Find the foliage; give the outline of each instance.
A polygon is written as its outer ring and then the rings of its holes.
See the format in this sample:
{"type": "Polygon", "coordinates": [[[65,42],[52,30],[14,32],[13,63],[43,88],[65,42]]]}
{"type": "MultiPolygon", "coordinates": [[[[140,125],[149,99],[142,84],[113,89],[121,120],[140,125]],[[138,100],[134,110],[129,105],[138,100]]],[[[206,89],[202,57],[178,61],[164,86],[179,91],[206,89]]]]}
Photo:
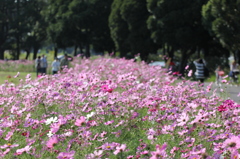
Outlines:
{"type": "Polygon", "coordinates": [[[130,46],[128,38],[129,31],[128,28],[126,21],[123,20],[121,16],[120,10],[123,0],[114,0],[111,7],[111,12],[109,18],[109,26],[111,34],[111,36],[114,42],[116,48],[120,53],[120,57],[126,57],[127,53],[130,52],[130,46]]]}
{"type": "Polygon", "coordinates": [[[9,47],[9,43],[12,39],[13,38],[9,36],[9,24],[10,26],[12,22],[11,11],[14,4],[14,0],[1,0],[0,3],[0,59],[4,59],[4,50],[8,48],[9,47]]]}
{"type": "Polygon", "coordinates": [[[137,54],[140,53],[141,59],[145,61],[146,61],[149,53],[156,53],[157,48],[150,37],[150,32],[147,27],[146,21],[149,15],[149,13],[147,10],[146,5],[146,1],[144,0],[122,0],[124,1],[119,0],[115,0],[112,5],[112,10],[109,19],[109,24],[111,31],[112,38],[113,38],[116,46],[119,51],[125,56],[122,52],[125,52],[125,55],[128,49],[132,56],[132,57],[137,54]]]}
{"type": "Polygon", "coordinates": [[[202,15],[203,13],[203,21],[206,27],[213,36],[218,38],[221,44],[229,50],[234,52],[240,48],[240,45],[238,41],[240,41],[240,25],[239,20],[240,22],[239,16],[240,4],[239,0],[233,0],[229,1],[221,0],[209,0],[207,4],[203,6],[202,15]]]}

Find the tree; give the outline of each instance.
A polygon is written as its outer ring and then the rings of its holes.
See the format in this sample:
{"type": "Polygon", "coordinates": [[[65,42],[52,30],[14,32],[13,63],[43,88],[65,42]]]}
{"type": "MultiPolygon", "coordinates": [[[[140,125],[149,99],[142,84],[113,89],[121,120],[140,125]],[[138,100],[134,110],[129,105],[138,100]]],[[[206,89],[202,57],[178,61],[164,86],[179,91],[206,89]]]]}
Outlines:
{"type": "Polygon", "coordinates": [[[91,42],[95,51],[101,52],[108,51],[106,52],[111,52],[115,50],[115,47],[112,39],[110,33],[109,24],[108,26],[108,21],[111,9],[111,5],[113,1],[114,0],[103,0],[105,1],[99,0],[91,0],[94,2],[91,4],[91,8],[93,11],[93,19],[91,27],[91,42]]]}
{"type": "Polygon", "coordinates": [[[66,28],[68,28],[68,19],[67,15],[69,11],[68,7],[72,0],[48,0],[47,2],[47,6],[41,13],[41,15],[45,18],[45,22],[47,22],[47,35],[48,39],[54,46],[54,57],[57,57],[59,47],[60,48],[64,48],[68,46],[69,46],[69,42],[68,33],[66,28]]]}
{"type": "Polygon", "coordinates": [[[14,4],[14,0],[0,0],[0,59],[4,59],[4,52],[7,48],[10,41],[10,39],[9,32],[12,20],[12,12],[14,4]]]}
{"type": "Polygon", "coordinates": [[[231,52],[235,54],[235,59],[238,54],[239,59],[238,60],[239,64],[240,62],[240,58],[239,54],[240,46],[239,40],[240,42],[240,1],[238,0],[232,0],[228,1],[224,0],[209,0],[207,4],[203,6],[202,11],[203,19],[203,23],[204,25],[214,38],[218,39],[222,46],[229,50],[231,52]]]}
{"type": "Polygon", "coordinates": [[[111,13],[109,17],[109,26],[111,31],[111,35],[114,41],[116,47],[122,57],[126,56],[129,51],[132,56],[136,54],[140,53],[141,59],[146,61],[149,53],[155,53],[158,47],[154,43],[150,37],[150,32],[147,27],[147,21],[149,14],[147,10],[146,4],[146,0],[114,0],[111,13]]]}
{"type": "Polygon", "coordinates": [[[33,48],[33,59],[36,59],[38,50],[39,50],[43,43],[46,39],[46,27],[47,25],[44,19],[41,15],[41,11],[46,7],[46,3],[44,1],[40,0],[30,0],[32,1],[27,1],[27,2],[24,6],[24,10],[23,17],[25,17],[24,23],[26,28],[25,31],[24,35],[22,37],[21,48],[25,50],[27,53],[25,59],[28,59],[30,52],[33,48]]]}
{"type": "Polygon", "coordinates": [[[120,11],[121,6],[123,2],[123,0],[114,0],[111,7],[111,12],[109,18],[109,25],[111,36],[114,42],[116,48],[120,53],[120,57],[126,57],[127,54],[130,50],[130,46],[128,42],[128,36],[129,32],[127,22],[122,19],[120,11]]]}
{"type": "Polygon", "coordinates": [[[103,52],[106,51],[110,52],[110,51],[114,50],[114,45],[112,40],[110,36],[110,31],[108,25],[108,17],[110,13],[110,7],[112,3],[112,0],[107,0],[103,1],[99,0],[94,0],[84,1],[74,0],[70,3],[69,8],[70,12],[69,13],[69,18],[72,28],[77,36],[74,37],[74,43],[81,47],[85,46],[86,48],[85,56],[88,57],[90,56],[90,49],[91,45],[92,47],[95,51],[103,52]]]}
{"type": "Polygon", "coordinates": [[[131,50],[131,53],[134,54],[140,53],[140,56],[142,60],[146,61],[149,54],[150,53],[155,53],[157,49],[156,45],[155,45],[150,37],[150,32],[147,27],[147,20],[150,14],[149,13],[147,9],[147,5],[146,0],[124,0],[121,6],[120,11],[121,16],[123,20],[127,22],[128,29],[129,31],[128,38],[128,42],[130,46],[131,50]]]}
{"type": "Polygon", "coordinates": [[[170,0],[166,1],[162,0],[147,0],[148,4],[147,3],[148,8],[152,15],[149,18],[148,23],[149,29],[151,29],[152,34],[151,36],[156,42],[170,46],[175,50],[179,50],[181,54],[181,58],[179,70],[182,75],[184,72],[184,68],[187,62],[189,56],[193,54],[196,50],[200,50],[206,48],[207,48],[210,37],[208,33],[202,25],[201,18],[202,20],[201,13],[202,5],[206,3],[206,0],[195,0],[197,1],[185,0],[180,1],[170,0]]]}

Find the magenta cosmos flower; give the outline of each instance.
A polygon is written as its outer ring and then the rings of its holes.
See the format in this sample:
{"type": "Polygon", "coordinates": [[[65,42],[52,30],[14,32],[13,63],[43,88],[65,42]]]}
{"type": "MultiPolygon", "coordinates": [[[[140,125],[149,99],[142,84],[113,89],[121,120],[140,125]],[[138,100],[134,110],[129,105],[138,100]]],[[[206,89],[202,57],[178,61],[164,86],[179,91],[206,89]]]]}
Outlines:
{"type": "Polygon", "coordinates": [[[218,111],[221,112],[227,111],[227,107],[225,105],[221,105],[218,107],[218,111]]]}

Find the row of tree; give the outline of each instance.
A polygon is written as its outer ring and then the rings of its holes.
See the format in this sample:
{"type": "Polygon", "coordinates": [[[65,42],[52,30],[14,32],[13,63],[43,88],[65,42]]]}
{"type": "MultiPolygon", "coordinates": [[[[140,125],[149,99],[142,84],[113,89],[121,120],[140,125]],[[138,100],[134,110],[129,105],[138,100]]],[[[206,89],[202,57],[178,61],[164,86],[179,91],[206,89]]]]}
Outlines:
{"type": "Polygon", "coordinates": [[[181,55],[181,72],[190,55],[197,53],[203,52],[206,56],[215,55],[228,57],[230,53],[234,54],[236,59],[240,59],[239,55],[240,43],[240,0],[180,0],[97,0],[0,0],[0,59],[4,59],[4,50],[11,50],[14,59],[18,59],[20,54],[20,50],[25,50],[27,53],[27,59],[32,49],[34,54],[33,58],[36,58],[38,49],[47,44],[53,44],[56,57],[59,48],[75,47],[75,55],[78,48],[86,57],[90,57],[90,48],[100,52],[119,52],[121,57],[125,57],[129,54],[134,55],[140,53],[141,59],[146,60],[149,53],[155,53],[160,49],[172,58],[177,50],[181,55]]]}

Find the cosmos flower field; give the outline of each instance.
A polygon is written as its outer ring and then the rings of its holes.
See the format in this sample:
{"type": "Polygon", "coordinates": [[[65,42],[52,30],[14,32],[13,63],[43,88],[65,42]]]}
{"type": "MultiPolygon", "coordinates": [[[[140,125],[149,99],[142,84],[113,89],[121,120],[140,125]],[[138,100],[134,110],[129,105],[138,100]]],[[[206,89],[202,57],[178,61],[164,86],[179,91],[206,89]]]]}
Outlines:
{"type": "MultiPolygon", "coordinates": [[[[48,75],[32,80],[30,74],[24,79],[19,79],[21,84],[17,85],[6,83],[0,86],[0,158],[10,158],[25,159],[29,158],[60,159],[128,159],[132,158],[137,159],[176,159],[180,158],[195,159],[214,159],[227,158],[239,159],[240,152],[240,105],[231,100],[224,100],[217,96],[211,85],[204,87],[199,86],[198,83],[186,80],[180,80],[170,75],[162,67],[153,67],[143,63],[137,63],[129,60],[104,57],[93,60],[83,59],[76,59],[71,63],[75,66],[56,75],[48,75]]],[[[14,78],[18,78],[17,74],[14,78]]]]}

